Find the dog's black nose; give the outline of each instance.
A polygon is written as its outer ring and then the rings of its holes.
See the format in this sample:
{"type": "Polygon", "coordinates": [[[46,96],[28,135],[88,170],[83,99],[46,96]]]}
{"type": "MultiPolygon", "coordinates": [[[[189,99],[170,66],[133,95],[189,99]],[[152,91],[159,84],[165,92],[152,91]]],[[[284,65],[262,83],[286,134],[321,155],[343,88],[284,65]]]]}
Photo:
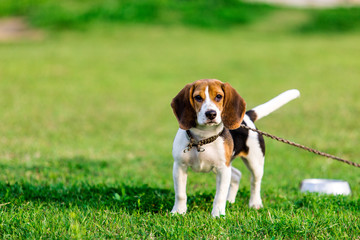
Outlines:
{"type": "Polygon", "coordinates": [[[217,114],[215,110],[210,110],[206,112],[205,113],[206,117],[210,120],[211,120],[215,119],[217,114]]]}

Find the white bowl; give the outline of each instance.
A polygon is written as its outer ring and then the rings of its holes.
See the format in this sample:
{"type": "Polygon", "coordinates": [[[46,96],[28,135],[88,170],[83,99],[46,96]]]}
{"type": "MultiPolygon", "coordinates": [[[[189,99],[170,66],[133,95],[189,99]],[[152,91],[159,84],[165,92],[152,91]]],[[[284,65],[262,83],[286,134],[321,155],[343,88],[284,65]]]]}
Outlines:
{"type": "Polygon", "coordinates": [[[342,180],[322,179],[306,179],[301,182],[301,184],[300,188],[301,192],[315,192],[328,194],[341,195],[349,195],[351,194],[351,190],[349,185],[348,182],[342,180]]]}

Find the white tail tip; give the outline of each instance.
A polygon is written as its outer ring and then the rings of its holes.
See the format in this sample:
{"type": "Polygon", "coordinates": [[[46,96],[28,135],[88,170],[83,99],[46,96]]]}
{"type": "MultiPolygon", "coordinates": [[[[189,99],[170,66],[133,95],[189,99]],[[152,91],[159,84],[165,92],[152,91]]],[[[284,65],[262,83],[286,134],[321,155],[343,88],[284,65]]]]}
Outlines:
{"type": "Polygon", "coordinates": [[[258,120],[276,110],[290,101],[300,96],[300,94],[299,90],[295,89],[291,89],[284,92],[267,102],[252,109],[256,114],[257,116],[256,120],[258,120]]]}

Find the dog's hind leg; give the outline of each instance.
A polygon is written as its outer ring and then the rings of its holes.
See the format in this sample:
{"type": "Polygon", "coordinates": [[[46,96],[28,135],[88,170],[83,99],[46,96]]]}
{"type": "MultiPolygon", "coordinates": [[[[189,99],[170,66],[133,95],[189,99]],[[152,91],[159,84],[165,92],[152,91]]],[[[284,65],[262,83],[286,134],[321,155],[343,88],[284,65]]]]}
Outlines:
{"type": "Polygon", "coordinates": [[[263,206],[260,193],[261,189],[261,183],[263,175],[264,169],[264,157],[260,151],[260,148],[259,151],[255,150],[255,153],[249,153],[249,154],[246,158],[242,158],[245,164],[250,171],[251,173],[251,192],[249,204],[249,207],[257,209],[261,208],[263,206]]]}
{"type": "Polygon", "coordinates": [[[233,167],[231,167],[231,180],[228,194],[227,199],[228,202],[230,203],[234,203],[236,198],[236,194],[237,194],[240,182],[241,176],[241,172],[237,169],[233,167]]]}

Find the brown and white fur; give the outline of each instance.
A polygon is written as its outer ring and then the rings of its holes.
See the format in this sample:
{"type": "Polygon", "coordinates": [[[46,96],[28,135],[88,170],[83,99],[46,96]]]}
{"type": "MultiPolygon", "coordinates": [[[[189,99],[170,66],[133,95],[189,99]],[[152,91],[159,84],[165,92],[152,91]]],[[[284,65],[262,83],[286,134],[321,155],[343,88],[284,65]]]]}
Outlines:
{"type": "Polygon", "coordinates": [[[264,170],[264,161],[265,147],[263,137],[257,133],[240,128],[240,124],[244,124],[255,129],[254,121],[263,117],[300,95],[296,89],[287,91],[266,103],[256,107],[246,112],[246,104],[242,97],[228,84],[215,79],[202,79],[186,85],[172,101],[171,105],[180,127],[174,139],[172,154],[174,159],[173,172],[175,195],[175,203],[171,213],[185,214],[187,210],[187,198],[186,191],[187,171],[190,166],[195,172],[208,172],[213,171],[216,175],[216,192],[212,212],[212,217],[218,217],[225,214],[226,200],[234,204],[242,172],[231,166],[232,160],[240,156],[251,173],[251,193],[249,206],[257,209],[262,207],[262,202],[260,194],[261,181],[264,170]],[[190,130],[192,136],[197,141],[211,137],[221,132],[224,127],[225,131],[213,142],[202,146],[204,152],[199,152],[194,148],[184,152],[190,141],[185,130],[190,130]]]}

